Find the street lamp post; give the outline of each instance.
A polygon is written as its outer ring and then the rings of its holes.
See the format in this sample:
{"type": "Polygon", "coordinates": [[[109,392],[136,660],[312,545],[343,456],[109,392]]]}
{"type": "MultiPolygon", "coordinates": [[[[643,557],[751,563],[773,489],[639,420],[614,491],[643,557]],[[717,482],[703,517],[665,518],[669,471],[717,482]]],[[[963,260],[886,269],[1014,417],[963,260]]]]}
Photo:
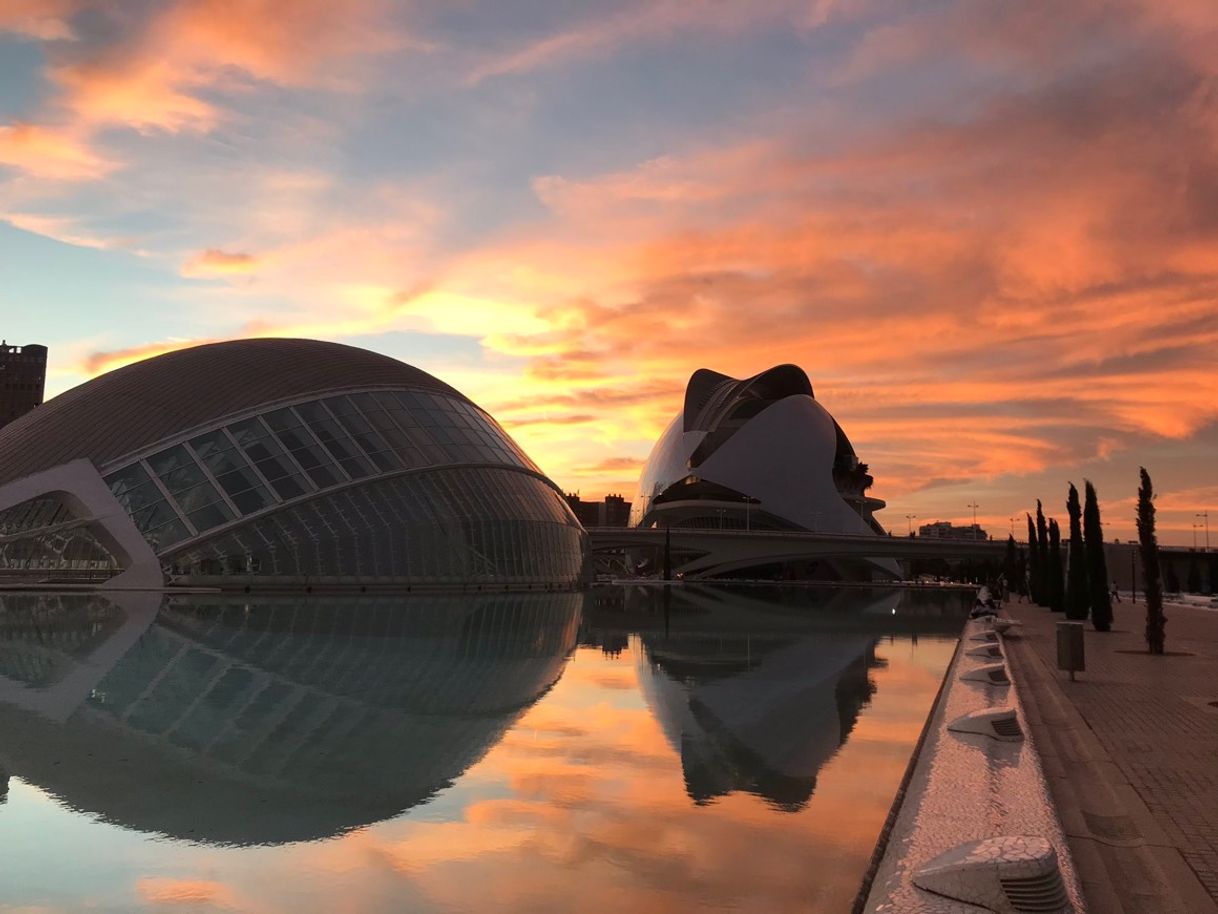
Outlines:
{"type": "Polygon", "coordinates": [[[912,527],[912,520],[917,518],[917,514],[905,514],[907,519],[909,527],[909,536],[912,537],[913,536],[912,527]]]}
{"type": "Polygon", "coordinates": [[[979,506],[976,502],[972,502],[965,506],[973,509],[973,527],[972,531],[974,540],[980,539],[977,528],[976,512],[979,506]]]}
{"type": "Polygon", "coordinates": [[[1013,539],[1015,535],[1015,522],[1016,518],[1014,516],[1010,517],[1009,516],[1010,532],[1013,539]]]}
{"type": "Polygon", "coordinates": [[[1205,537],[1205,551],[1209,552],[1210,549],[1208,523],[1208,509],[1207,511],[1195,513],[1195,516],[1203,519],[1204,523],[1205,537]]]}
{"type": "Polygon", "coordinates": [[[1192,536],[1193,540],[1192,551],[1196,552],[1197,544],[1197,530],[1200,525],[1196,522],[1192,522],[1192,536]]]}

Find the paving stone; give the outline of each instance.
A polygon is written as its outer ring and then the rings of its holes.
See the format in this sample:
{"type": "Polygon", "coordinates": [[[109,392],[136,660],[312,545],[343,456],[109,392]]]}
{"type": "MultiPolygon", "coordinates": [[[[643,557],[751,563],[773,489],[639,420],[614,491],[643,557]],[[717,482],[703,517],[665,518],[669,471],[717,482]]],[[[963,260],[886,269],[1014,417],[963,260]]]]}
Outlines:
{"type": "MultiPolygon", "coordinates": [[[[1218,611],[1178,607],[1168,609],[1166,650],[1190,656],[1153,656],[1146,653],[1142,634],[1144,605],[1125,603],[1114,606],[1114,632],[1106,633],[1085,629],[1086,670],[1072,684],[1062,672],[1061,688],[1115,764],[1136,791],[1164,833],[1192,869],[1205,890],[1218,902],[1218,717],[1207,702],[1218,701],[1218,611]]],[[[1063,618],[1034,605],[1010,604],[1007,611],[1022,621],[1021,638],[1052,669],[1056,664],[1055,623],[1063,618]]],[[[1111,828],[1122,834],[1126,823],[1098,823],[1097,834],[1111,828]]]]}

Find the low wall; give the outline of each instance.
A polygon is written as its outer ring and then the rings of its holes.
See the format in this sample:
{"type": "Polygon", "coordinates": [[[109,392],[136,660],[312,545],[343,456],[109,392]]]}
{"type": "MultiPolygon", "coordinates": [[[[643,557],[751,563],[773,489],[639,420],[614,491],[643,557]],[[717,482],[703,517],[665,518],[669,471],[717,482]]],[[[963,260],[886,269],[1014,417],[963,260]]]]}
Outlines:
{"type": "MultiPolygon", "coordinates": [[[[989,623],[971,621],[965,625],[960,646],[948,670],[884,848],[864,908],[868,914],[970,914],[994,909],[968,904],[914,886],[914,874],[931,860],[963,843],[1002,836],[1033,836],[1047,840],[1056,851],[1066,893],[1077,914],[1086,911],[1080,885],[1020,703],[1017,683],[1003,685],[962,680],[962,676],[1006,660],[970,656],[970,651],[985,646],[989,623]],[[1022,741],[1001,741],[989,735],[948,731],[948,725],[968,713],[1003,707],[1015,708],[1024,737],[1022,741]]],[[[996,646],[1006,655],[1001,635],[996,646]]],[[[1018,637],[1016,628],[1008,637],[1018,637]]]]}

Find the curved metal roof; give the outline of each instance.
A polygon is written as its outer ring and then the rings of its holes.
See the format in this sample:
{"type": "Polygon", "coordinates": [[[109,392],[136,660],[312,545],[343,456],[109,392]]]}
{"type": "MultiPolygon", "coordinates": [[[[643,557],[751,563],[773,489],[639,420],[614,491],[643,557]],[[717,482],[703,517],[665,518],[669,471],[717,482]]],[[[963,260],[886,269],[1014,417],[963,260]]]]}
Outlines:
{"type": "Polygon", "coordinates": [[[749,378],[741,380],[704,368],[695,371],[687,386],[683,412],[684,431],[712,431],[739,402],[749,398],[766,402],[771,402],[793,395],[805,395],[814,398],[813,388],[807,374],[798,366],[788,363],[775,366],[749,378]]]}
{"type": "Polygon", "coordinates": [[[111,371],[61,394],[0,429],[0,484],[79,458],[89,458],[99,467],[180,433],[218,421],[224,417],[288,399],[361,388],[389,387],[423,389],[470,401],[453,388],[421,370],[384,355],[341,344],[303,339],[251,339],[209,344],[172,352],[111,371]]]}

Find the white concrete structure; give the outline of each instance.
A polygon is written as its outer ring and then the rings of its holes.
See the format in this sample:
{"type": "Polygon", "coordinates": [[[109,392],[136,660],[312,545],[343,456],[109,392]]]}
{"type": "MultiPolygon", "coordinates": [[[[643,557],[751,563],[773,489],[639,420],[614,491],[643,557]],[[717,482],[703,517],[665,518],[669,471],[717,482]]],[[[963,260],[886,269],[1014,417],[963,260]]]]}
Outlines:
{"type": "MultiPolygon", "coordinates": [[[[690,378],[683,407],[656,444],[642,472],[633,504],[631,522],[634,527],[670,526],[868,535],[886,535],[873,516],[885,503],[865,494],[873,481],[840,426],[814,396],[809,378],[797,365],[781,365],[742,381],[702,368],[690,378]]],[[[870,562],[872,568],[894,577],[899,573],[895,561],[880,559],[870,562]]]]}

